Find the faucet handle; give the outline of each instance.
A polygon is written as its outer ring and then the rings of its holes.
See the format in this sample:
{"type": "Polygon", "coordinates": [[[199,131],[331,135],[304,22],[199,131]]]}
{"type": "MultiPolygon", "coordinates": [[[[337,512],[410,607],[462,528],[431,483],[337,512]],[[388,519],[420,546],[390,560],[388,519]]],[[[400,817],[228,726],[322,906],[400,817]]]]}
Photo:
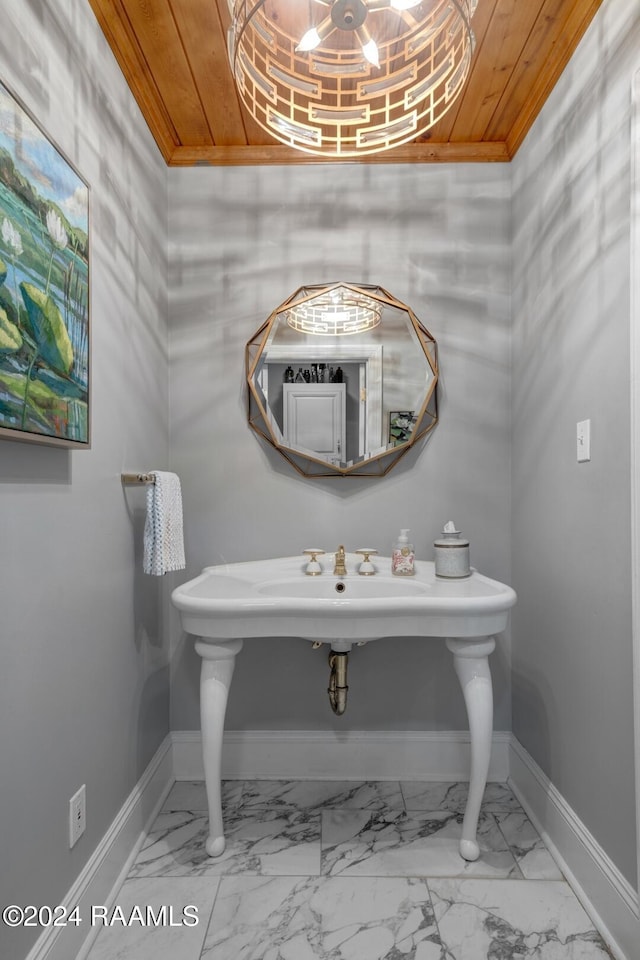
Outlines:
{"type": "Polygon", "coordinates": [[[302,550],[303,554],[310,557],[305,570],[305,574],[311,576],[315,576],[322,573],[322,569],[320,564],[317,559],[317,557],[324,554],[324,550],[317,548],[310,548],[302,550]]]}
{"type": "Polygon", "coordinates": [[[377,554],[378,550],[371,548],[360,548],[354,552],[363,556],[363,560],[359,567],[358,571],[359,575],[368,576],[375,574],[376,570],[373,564],[370,560],[370,556],[377,554]]]}

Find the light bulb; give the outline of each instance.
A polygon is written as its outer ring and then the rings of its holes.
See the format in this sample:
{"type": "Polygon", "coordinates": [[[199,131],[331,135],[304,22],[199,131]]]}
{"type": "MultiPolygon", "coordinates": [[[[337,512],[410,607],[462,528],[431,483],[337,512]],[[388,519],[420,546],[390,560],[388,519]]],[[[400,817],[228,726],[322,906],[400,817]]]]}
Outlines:
{"type": "Polygon", "coordinates": [[[379,67],[379,56],[377,44],[372,38],[367,43],[363,44],[362,51],[366,59],[374,66],[379,67]]]}
{"type": "Polygon", "coordinates": [[[321,38],[316,27],[310,29],[305,33],[296,47],[296,51],[301,52],[306,52],[314,49],[321,43],[321,38]]]}

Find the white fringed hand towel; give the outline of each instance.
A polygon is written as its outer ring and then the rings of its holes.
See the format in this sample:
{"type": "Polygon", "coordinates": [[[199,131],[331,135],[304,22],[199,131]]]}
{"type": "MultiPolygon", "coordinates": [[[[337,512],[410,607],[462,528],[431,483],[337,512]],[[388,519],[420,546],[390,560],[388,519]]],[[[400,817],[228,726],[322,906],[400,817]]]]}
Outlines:
{"type": "Polygon", "coordinates": [[[168,572],[185,568],[182,504],[180,480],[175,473],[156,471],[151,474],[155,480],[147,489],[147,508],[144,532],[144,550],[143,569],[146,574],[155,575],[162,575],[168,572]]]}

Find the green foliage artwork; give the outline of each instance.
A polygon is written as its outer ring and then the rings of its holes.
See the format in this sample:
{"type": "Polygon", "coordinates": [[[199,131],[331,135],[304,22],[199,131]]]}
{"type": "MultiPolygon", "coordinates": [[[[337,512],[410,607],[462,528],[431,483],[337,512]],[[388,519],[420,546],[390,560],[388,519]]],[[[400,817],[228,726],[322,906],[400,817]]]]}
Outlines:
{"type": "Polygon", "coordinates": [[[89,191],[88,186],[8,89],[0,82],[0,438],[27,440],[72,447],[89,447],[89,191]]]}
{"type": "Polygon", "coordinates": [[[414,411],[391,411],[389,417],[390,426],[389,429],[389,442],[395,446],[408,442],[411,438],[412,433],[415,426],[417,417],[414,411]]]}

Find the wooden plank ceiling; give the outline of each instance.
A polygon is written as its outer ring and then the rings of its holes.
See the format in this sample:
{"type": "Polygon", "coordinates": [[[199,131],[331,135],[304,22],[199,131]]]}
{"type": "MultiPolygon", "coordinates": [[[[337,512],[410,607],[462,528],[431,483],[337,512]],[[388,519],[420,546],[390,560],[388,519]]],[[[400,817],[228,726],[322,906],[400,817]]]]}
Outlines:
{"type": "MultiPolygon", "coordinates": [[[[88,0],[167,164],[177,166],[211,164],[332,163],[331,159],[313,157],[274,141],[245,111],[238,98],[227,59],[226,32],[229,21],[227,0],[88,0]]],[[[477,42],[470,76],[461,97],[440,122],[412,143],[350,162],[508,161],[513,157],[603,0],[480,0],[472,23],[477,42]]]]}

